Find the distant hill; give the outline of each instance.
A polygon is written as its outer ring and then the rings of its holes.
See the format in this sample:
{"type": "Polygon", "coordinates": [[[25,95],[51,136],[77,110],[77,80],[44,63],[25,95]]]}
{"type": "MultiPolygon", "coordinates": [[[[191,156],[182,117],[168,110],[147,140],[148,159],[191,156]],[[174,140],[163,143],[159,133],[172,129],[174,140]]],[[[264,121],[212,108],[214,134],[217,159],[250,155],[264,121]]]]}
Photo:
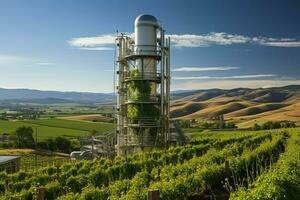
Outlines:
{"type": "MultiPolygon", "coordinates": [[[[287,120],[295,121],[300,126],[300,85],[291,85],[283,87],[263,88],[252,89],[246,88],[237,88],[228,90],[216,89],[185,91],[176,91],[171,93],[172,102],[171,103],[171,117],[181,119],[192,119],[209,120],[214,117],[223,114],[226,120],[233,121],[237,123],[239,127],[247,127],[251,126],[255,123],[262,123],[266,121],[272,120],[276,121],[287,120]]],[[[115,102],[114,94],[99,93],[77,92],[44,91],[28,89],[0,89],[0,103],[30,103],[49,104],[72,103],[107,103],[111,104],[115,102]]]]}
{"type": "Polygon", "coordinates": [[[267,88],[250,89],[246,88],[239,88],[227,90],[215,89],[208,90],[184,91],[178,92],[172,95],[173,100],[171,106],[171,116],[175,118],[188,119],[197,119],[208,120],[223,113],[225,120],[234,121],[241,127],[247,127],[251,126],[255,123],[262,123],[271,120],[275,121],[290,120],[295,122],[300,126],[300,85],[290,85],[290,86],[267,88]]]}
{"type": "Polygon", "coordinates": [[[0,88],[0,101],[3,101],[12,100],[16,102],[23,102],[40,103],[44,104],[59,103],[89,102],[104,103],[110,103],[114,101],[114,96],[113,94],[105,93],[100,93],[78,92],[71,92],[49,91],[44,91],[29,89],[6,89],[0,88]]]}

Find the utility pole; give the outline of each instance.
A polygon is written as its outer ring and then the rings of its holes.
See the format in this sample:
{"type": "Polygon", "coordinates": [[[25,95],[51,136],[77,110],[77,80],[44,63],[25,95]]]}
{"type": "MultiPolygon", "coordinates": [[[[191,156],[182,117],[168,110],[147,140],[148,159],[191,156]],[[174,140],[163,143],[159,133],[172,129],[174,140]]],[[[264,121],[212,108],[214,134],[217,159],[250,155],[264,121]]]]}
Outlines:
{"type": "Polygon", "coordinates": [[[35,155],[35,165],[37,169],[37,127],[35,127],[35,152],[36,150],[35,155]]]}
{"type": "Polygon", "coordinates": [[[92,136],[92,158],[94,158],[94,136],[92,136]]]}

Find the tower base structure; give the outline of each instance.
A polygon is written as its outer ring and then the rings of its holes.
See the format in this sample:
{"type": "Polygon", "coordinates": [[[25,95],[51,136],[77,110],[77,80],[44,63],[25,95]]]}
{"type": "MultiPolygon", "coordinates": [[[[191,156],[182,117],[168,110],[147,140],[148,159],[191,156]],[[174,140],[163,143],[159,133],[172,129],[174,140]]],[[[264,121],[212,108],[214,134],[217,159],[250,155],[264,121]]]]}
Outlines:
{"type": "Polygon", "coordinates": [[[162,27],[158,24],[156,18],[150,15],[139,15],[135,21],[135,35],[134,39],[128,35],[122,34],[117,36],[116,40],[117,54],[116,58],[117,92],[118,96],[117,103],[117,126],[116,130],[118,155],[124,155],[141,151],[148,150],[155,148],[166,148],[170,134],[170,125],[169,127],[170,118],[170,38],[165,38],[165,32],[162,27]]]}

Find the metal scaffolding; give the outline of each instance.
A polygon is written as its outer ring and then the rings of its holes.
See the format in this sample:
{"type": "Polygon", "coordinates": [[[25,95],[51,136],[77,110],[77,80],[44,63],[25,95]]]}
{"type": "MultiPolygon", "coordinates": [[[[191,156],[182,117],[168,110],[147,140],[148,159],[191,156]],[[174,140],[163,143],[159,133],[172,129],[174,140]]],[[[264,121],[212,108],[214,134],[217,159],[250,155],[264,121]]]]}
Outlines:
{"type": "Polygon", "coordinates": [[[152,50],[142,51],[136,41],[130,36],[123,34],[118,35],[116,39],[116,46],[117,50],[116,61],[116,73],[117,77],[116,81],[117,97],[117,125],[116,129],[117,141],[117,149],[118,155],[126,155],[130,153],[157,148],[166,148],[169,138],[170,132],[169,128],[170,96],[170,38],[165,38],[165,32],[161,27],[157,27],[156,33],[158,37],[155,36],[156,42],[153,46],[152,50]]]}

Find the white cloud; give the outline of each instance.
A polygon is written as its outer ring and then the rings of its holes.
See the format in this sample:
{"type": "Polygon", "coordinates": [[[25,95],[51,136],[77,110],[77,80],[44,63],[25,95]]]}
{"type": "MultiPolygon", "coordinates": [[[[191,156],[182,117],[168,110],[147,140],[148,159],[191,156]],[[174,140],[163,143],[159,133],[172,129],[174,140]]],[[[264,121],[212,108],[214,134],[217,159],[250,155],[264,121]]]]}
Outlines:
{"type": "Polygon", "coordinates": [[[195,77],[172,77],[173,80],[200,80],[211,79],[215,79],[215,77],[207,76],[199,76],[195,77]]]}
{"type": "Polygon", "coordinates": [[[47,62],[40,62],[41,59],[38,59],[30,57],[21,56],[17,55],[1,54],[0,55],[0,66],[7,67],[15,66],[16,67],[25,67],[35,65],[43,65],[41,66],[53,65],[53,63],[47,62]]]}
{"type": "Polygon", "coordinates": [[[19,56],[13,55],[4,54],[0,54],[0,66],[8,67],[9,66],[21,64],[29,64],[33,62],[33,59],[31,58],[19,56]]]}
{"type": "Polygon", "coordinates": [[[252,42],[261,45],[265,46],[282,47],[300,47],[300,40],[298,40],[291,38],[274,38],[258,37],[254,37],[253,39],[252,37],[252,42]]]}
{"type": "Polygon", "coordinates": [[[215,44],[222,45],[241,44],[246,43],[251,40],[249,37],[246,37],[241,35],[233,34],[228,34],[223,32],[215,33],[217,32],[212,32],[210,33],[202,35],[186,34],[177,35],[179,34],[168,35],[171,39],[172,44],[176,47],[206,47],[215,44]]]}
{"type": "Polygon", "coordinates": [[[113,50],[115,48],[109,47],[82,47],[77,49],[83,50],[98,51],[99,51],[113,50]]]}
{"type": "Polygon", "coordinates": [[[263,36],[255,37],[251,37],[235,34],[230,34],[223,32],[215,33],[217,32],[211,32],[211,33],[200,35],[189,34],[177,35],[176,34],[172,35],[168,35],[171,39],[173,46],[178,47],[207,47],[213,45],[221,45],[244,44],[246,43],[259,45],[263,46],[284,47],[300,47],[300,40],[292,38],[281,38],[261,37],[263,36]]]}
{"type": "Polygon", "coordinates": [[[188,72],[205,71],[221,71],[232,70],[239,69],[239,67],[219,66],[221,67],[183,67],[177,68],[171,71],[182,72],[188,72]]]}
{"type": "Polygon", "coordinates": [[[298,85],[300,84],[300,80],[218,80],[216,81],[205,81],[207,82],[191,81],[184,82],[177,84],[172,84],[172,90],[188,90],[207,89],[211,89],[216,88],[225,89],[242,88],[240,87],[247,88],[258,88],[273,87],[277,87],[289,85],[295,84],[293,85],[298,85]]]}
{"type": "Polygon", "coordinates": [[[95,47],[101,45],[110,45],[115,43],[116,35],[114,34],[104,34],[106,35],[102,35],[94,37],[83,37],[75,38],[71,39],[68,43],[72,46],[77,47],[95,47]]]}
{"type": "Polygon", "coordinates": [[[252,75],[239,75],[235,76],[223,77],[226,79],[241,79],[254,78],[273,77],[277,75],[274,74],[256,74],[252,75]]]}
{"type": "Polygon", "coordinates": [[[46,62],[38,62],[35,64],[40,65],[52,65],[52,63],[46,62]]]}
{"type": "MultiPolygon", "coordinates": [[[[206,47],[214,45],[222,45],[245,44],[250,44],[266,46],[281,47],[300,47],[300,40],[292,38],[278,38],[266,37],[262,36],[254,37],[245,36],[237,34],[231,34],[223,32],[212,32],[205,34],[170,34],[166,36],[171,38],[171,42],[172,46],[180,48],[187,47],[191,48],[202,47],[206,47]]],[[[69,42],[68,40],[69,45],[85,50],[112,50],[115,42],[116,36],[115,32],[112,34],[105,34],[97,36],[91,37],[84,37],[72,38],[69,42]]],[[[134,37],[133,33],[126,33],[129,37],[134,37]]]]}
{"type": "Polygon", "coordinates": [[[265,42],[260,45],[262,45],[266,46],[281,47],[300,47],[300,41],[272,41],[274,42],[268,41],[270,42],[265,42]]]}
{"type": "Polygon", "coordinates": [[[277,76],[274,74],[252,74],[248,75],[244,75],[228,76],[219,77],[209,76],[203,76],[185,77],[172,77],[173,80],[207,80],[209,79],[214,80],[235,79],[255,79],[260,78],[273,77],[277,76]]]}

